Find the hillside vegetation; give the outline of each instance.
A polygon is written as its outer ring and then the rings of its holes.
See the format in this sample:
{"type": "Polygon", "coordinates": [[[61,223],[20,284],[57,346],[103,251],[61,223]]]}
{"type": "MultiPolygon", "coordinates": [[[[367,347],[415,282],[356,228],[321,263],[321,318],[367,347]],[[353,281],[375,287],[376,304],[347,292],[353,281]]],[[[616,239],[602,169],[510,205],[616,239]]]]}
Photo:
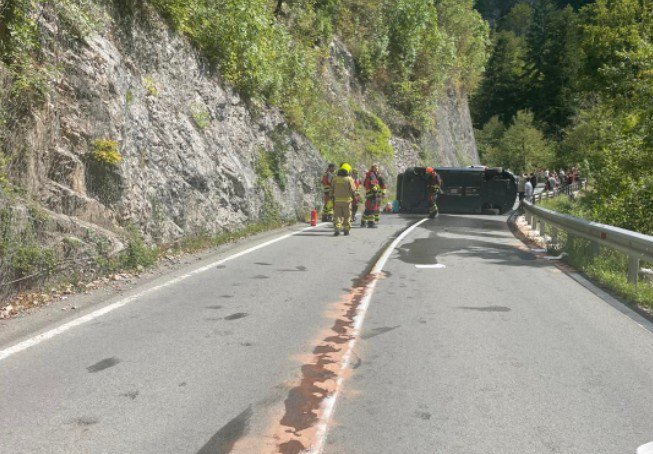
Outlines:
{"type": "Polygon", "coordinates": [[[646,233],[653,234],[653,78],[653,2],[642,0],[553,1],[549,0],[477,0],[477,7],[493,25],[492,39],[493,49],[484,79],[473,101],[473,112],[481,155],[487,163],[509,167],[516,172],[531,171],[540,168],[558,169],[579,165],[585,176],[591,177],[593,189],[581,202],[580,210],[594,220],[646,233]]]}
{"type": "MultiPolygon", "coordinates": [[[[476,87],[485,65],[488,34],[487,24],[473,8],[472,0],[445,0],[437,2],[426,0],[375,1],[371,0],[227,0],[218,2],[209,0],[113,0],[113,8],[123,21],[130,21],[152,10],[161,14],[177,32],[186,36],[222,76],[247,98],[253,107],[266,105],[279,106],[292,126],[309,137],[327,159],[371,160],[391,158],[393,151],[388,141],[391,130],[404,135],[417,136],[433,127],[435,105],[446,84],[452,81],[469,91],[476,87]],[[329,47],[337,34],[354,54],[358,83],[362,83],[366,100],[347,95],[337,96],[328,93],[325,78],[329,47]]],[[[3,94],[1,117],[6,125],[47,96],[50,73],[58,68],[41,64],[39,29],[36,16],[46,5],[62,16],[72,40],[92,31],[99,11],[94,2],[70,0],[4,0],[0,15],[0,58],[6,67],[4,77],[12,78],[11,90],[3,94]]],[[[3,150],[6,159],[11,159],[11,150],[3,150]]]]}

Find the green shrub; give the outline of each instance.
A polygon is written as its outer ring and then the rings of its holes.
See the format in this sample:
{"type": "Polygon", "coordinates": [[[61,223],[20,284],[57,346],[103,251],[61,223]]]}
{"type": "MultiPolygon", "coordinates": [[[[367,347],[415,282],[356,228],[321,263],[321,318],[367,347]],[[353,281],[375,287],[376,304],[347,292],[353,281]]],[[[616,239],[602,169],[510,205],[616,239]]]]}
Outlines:
{"type": "Polygon", "coordinates": [[[121,269],[137,269],[139,266],[146,267],[152,266],[156,261],[158,254],[157,249],[149,247],[145,242],[139,230],[133,226],[127,228],[128,238],[127,248],[121,252],[119,256],[118,267],[121,269]]]}
{"type": "Polygon", "coordinates": [[[109,139],[98,139],[93,142],[93,150],[91,155],[92,159],[98,163],[110,166],[117,166],[122,160],[122,156],[119,150],[120,145],[117,141],[109,139]]]}
{"type": "Polygon", "coordinates": [[[19,246],[13,253],[11,257],[11,268],[13,268],[16,280],[18,279],[38,274],[46,276],[50,274],[56,267],[57,263],[54,251],[47,249],[35,244],[33,245],[29,244],[19,246]]]}
{"type": "Polygon", "coordinates": [[[256,163],[255,169],[261,185],[265,185],[265,180],[273,179],[279,186],[282,191],[286,189],[287,180],[283,166],[285,162],[285,150],[282,148],[276,148],[273,150],[268,150],[261,148],[258,154],[258,159],[256,163]]]}

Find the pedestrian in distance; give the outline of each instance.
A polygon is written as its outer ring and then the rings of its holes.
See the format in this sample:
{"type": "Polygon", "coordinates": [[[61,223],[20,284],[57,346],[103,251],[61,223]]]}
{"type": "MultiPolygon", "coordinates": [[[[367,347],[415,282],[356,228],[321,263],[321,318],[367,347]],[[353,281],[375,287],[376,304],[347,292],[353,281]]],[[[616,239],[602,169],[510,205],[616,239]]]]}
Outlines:
{"type": "Polygon", "coordinates": [[[536,173],[531,173],[530,176],[530,180],[533,191],[536,189],[538,180],[536,175],[534,174],[536,173]]]}
{"type": "Polygon", "coordinates": [[[349,164],[343,163],[331,183],[330,194],[331,198],[334,202],[334,236],[339,236],[342,228],[345,236],[350,235],[352,212],[352,204],[356,196],[356,188],[354,180],[350,175],[352,169],[349,164]]]}
{"type": "Polygon", "coordinates": [[[526,174],[522,174],[518,179],[518,195],[520,203],[524,200],[525,194],[525,189],[526,181],[528,180],[528,176],[526,174]]]}
{"type": "Polygon", "coordinates": [[[527,179],[525,183],[525,199],[528,201],[532,201],[534,191],[531,179],[527,179]]]}

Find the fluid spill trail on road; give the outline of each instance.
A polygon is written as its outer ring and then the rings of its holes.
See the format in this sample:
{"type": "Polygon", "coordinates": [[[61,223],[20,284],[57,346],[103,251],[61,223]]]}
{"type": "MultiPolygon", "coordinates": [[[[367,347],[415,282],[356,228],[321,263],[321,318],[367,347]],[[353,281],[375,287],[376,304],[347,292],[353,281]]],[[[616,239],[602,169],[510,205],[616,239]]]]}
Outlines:
{"type": "Polygon", "coordinates": [[[338,381],[345,373],[345,356],[349,350],[348,345],[358,334],[356,328],[356,318],[363,299],[371,282],[383,276],[369,274],[357,280],[349,294],[337,303],[337,316],[333,325],[325,336],[314,349],[310,360],[301,366],[301,378],[298,384],[290,390],[285,401],[285,412],[274,435],[277,442],[276,452],[283,454],[298,454],[307,450],[313,445],[317,434],[317,424],[321,419],[324,401],[333,395],[337,387],[338,381]]]}

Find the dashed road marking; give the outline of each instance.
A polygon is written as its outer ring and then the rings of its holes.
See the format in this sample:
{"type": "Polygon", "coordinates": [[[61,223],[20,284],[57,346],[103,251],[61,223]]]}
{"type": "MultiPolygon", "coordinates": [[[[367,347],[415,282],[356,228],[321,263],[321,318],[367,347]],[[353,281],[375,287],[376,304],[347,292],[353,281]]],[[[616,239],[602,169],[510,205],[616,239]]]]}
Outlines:
{"type": "Polygon", "coordinates": [[[415,268],[420,269],[445,269],[446,267],[446,265],[442,264],[433,264],[429,265],[415,265],[415,268]]]}

